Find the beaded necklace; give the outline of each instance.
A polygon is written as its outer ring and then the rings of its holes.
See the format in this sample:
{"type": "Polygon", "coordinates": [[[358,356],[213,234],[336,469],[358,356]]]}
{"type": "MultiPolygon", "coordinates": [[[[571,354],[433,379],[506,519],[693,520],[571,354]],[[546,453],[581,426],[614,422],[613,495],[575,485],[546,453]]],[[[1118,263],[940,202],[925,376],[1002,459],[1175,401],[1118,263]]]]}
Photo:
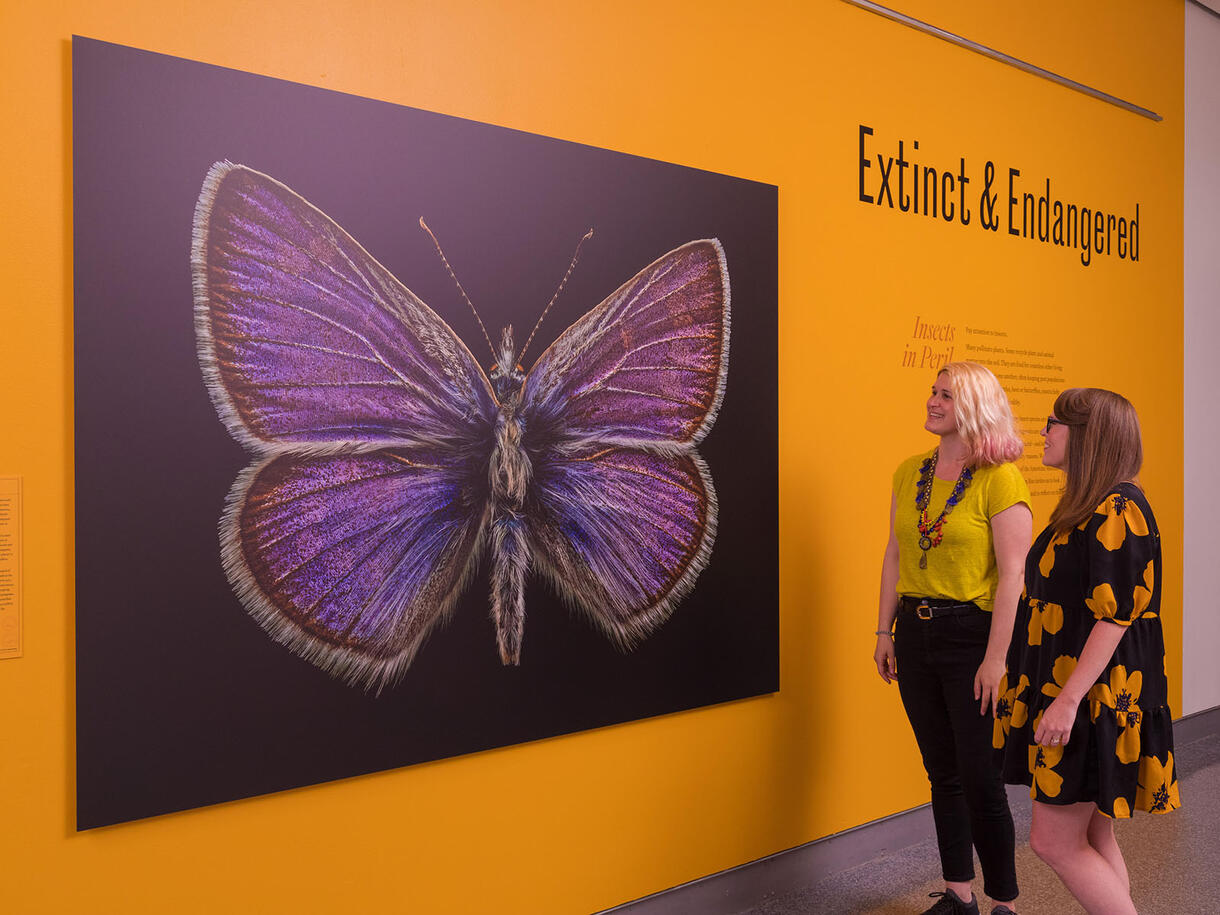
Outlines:
{"type": "Polygon", "coordinates": [[[917,525],[920,535],[918,543],[921,553],[919,564],[920,569],[926,569],[928,551],[940,544],[943,538],[943,527],[950,512],[960,501],[972,479],[973,471],[964,465],[944,508],[934,522],[929,523],[927,511],[931,496],[932,485],[939,455],[938,448],[931,457],[924,460],[921,466],[916,495],[916,506],[919,510],[917,525]]]}

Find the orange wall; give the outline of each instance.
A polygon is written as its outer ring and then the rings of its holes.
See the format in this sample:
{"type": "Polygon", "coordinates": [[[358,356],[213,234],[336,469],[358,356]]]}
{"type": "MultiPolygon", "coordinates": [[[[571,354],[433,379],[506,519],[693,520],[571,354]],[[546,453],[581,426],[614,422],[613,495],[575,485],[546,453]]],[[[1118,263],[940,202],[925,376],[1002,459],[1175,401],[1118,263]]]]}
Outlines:
{"type": "MultiPolygon", "coordinates": [[[[53,5],[4,3],[0,17],[0,96],[6,123],[0,187],[0,395],[6,426],[0,442],[0,475],[22,475],[25,487],[25,657],[0,662],[0,908],[15,912],[416,911],[591,912],[921,803],[925,784],[895,693],[870,673],[877,572],[892,466],[929,442],[920,427],[928,375],[898,365],[916,314],[963,326],[1002,326],[1016,339],[1055,350],[1069,384],[1109,385],[1131,395],[1145,422],[1148,486],[1166,535],[1165,611],[1172,677],[1180,671],[1182,244],[1182,4],[1174,0],[993,5],[956,0],[893,0],[902,10],[1160,111],[1159,125],[921,35],[839,1],[739,3],[715,0],[577,5],[539,0],[321,3],[313,0],[192,4],[67,0],[53,5]],[[780,185],[782,693],[762,698],[90,832],[74,833],[70,34],[75,33],[780,185]],[[857,124],[875,127],[879,144],[914,137],[928,156],[1020,166],[1024,175],[1051,175],[1056,192],[1107,208],[1141,202],[1142,261],[1079,265],[1071,253],[862,205],[856,199],[857,124]]],[[[1050,398],[1037,395],[1020,409],[1045,413],[1050,398]]]]}

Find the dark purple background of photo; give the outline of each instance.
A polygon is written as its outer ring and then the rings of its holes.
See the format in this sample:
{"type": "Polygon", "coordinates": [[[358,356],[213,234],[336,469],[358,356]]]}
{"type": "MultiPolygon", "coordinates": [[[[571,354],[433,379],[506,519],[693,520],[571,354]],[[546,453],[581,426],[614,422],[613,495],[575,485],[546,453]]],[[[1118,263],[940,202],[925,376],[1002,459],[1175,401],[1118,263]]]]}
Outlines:
{"type": "Polygon", "coordinates": [[[778,689],[777,189],[771,186],[76,37],[73,44],[78,828],[88,828],[772,692],[778,689]],[[526,357],[531,362],[573,321],[660,255],[694,238],[719,237],[726,252],[732,291],[732,328],[727,389],[718,420],[699,450],[709,464],[720,501],[719,531],[710,562],[671,619],[630,654],[563,606],[545,582],[530,577],[521,667],[501,666],[489,609],[486,565],[475,575],[452,619],[426,641],[400,683],[375,696],[345,685],[273,642],[243,610],[220,568],[217,525],[229,487],[250,458],[221,425],[202,382],[192,320],[189,232],[201,184],[212,162],[226,158],[270,174],[328,214],[444,318],[487,369],[491,360],[476,324],[417,222],[425,217],[492,335],[511,322],[521,341],[552,295],[583,232],[597,232],[526,357]]]}

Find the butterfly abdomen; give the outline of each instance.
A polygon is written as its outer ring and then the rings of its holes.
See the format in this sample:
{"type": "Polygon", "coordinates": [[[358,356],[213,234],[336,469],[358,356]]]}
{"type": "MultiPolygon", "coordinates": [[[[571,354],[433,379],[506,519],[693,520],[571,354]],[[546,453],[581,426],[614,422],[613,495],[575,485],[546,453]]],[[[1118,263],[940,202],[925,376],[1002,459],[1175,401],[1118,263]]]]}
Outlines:
{"type": "Polygon", "coordinates": [[[524,585],[530,562],[524,517],[513,513],[502,515],[497,512],[492,523],[491,542],[493,561],[491,588],[492,617],[497,628],[497,638],[501,659],[504,664],[519,665],[524,623],[524,585]]]}
{"type": "Polygon", "coordinates": [[[491,549],[492,556],[491,615],[496,624],[499,649],[503,664],[519,664],[524,620],[524,585],[530,562],[525,504],[532,473],[532,463],[523,446],[524,422],[517,413],[518,397],[514,394],[500,404],[496,425],[494,444],[488,468],[492,499],[491,549]]]}

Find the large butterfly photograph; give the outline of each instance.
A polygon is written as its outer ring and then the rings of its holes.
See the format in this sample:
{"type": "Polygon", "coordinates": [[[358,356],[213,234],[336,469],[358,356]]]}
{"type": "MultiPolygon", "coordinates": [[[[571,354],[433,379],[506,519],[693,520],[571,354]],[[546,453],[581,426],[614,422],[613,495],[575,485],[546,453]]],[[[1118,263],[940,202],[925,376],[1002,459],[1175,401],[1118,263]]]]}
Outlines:
{"type": "Polygon", "coordinates": [[[229,493],[221,534],[224,570],[246,609],[278,642],[347,681],[378,690],[404,670],[429,631],[447,616],[485,552],[488,556],[490,614],[503,664],[521,663],[528,575],[537,570],[566,601],[626,649],[646,637],[670,615],[708,561],[716,531],[717,505],[711,475],[695,447],[711,428],[724,393],[729,354],[730,288],[723,249],[716,239],[690,242],[657,258],[562,333],[526,372],[510,326],[505,327],[488,373],[448,325],[321,210],[266,174],[225,161],[214,164],[204,181],[195,216],[192,255],[199,360],[216,409],[233,436],[255,456],[229,493]]]}
{"type": "Polygon", "coordinates": [[[778,187],[726,173],[713,124],[699,142],[618,151],[81,38],[73,40],[72,150],[76,813],[81,830],[585,732],[766,697],[780,689],[779,612],[778,187]],[[702,169],[630,152],[699,157],[702,169]]]}

